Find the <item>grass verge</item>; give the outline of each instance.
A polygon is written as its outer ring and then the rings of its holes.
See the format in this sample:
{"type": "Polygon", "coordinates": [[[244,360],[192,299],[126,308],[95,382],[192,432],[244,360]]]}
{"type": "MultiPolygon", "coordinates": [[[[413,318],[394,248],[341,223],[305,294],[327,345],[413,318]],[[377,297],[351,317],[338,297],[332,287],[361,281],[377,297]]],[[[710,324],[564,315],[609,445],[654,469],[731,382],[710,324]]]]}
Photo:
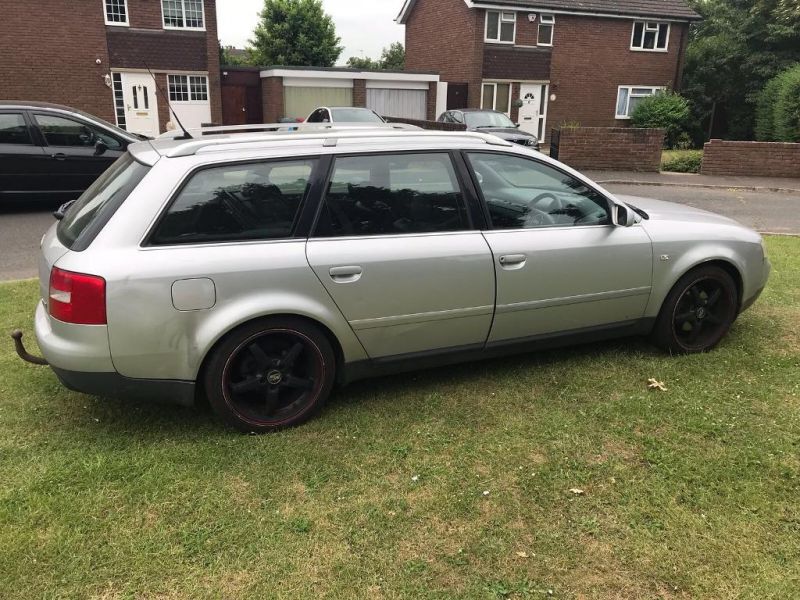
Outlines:
{"type": "MultiPolygon", "coordinates": [[[[0,349],[0,587],[4,598],[707,598],[794,598],[800,576],[800,269],[800,239],[772,237],[768,242],[775,270],[763,298],[741,317],[719,349],[702,356],[668,358],[637,339],[523,356],[358,383],[338,392],[320,418],[300,428],[259,438],[225,431],[204,411],[91,398],[64,390],[49,370],[21,363],[6,342],[0,349]],[[666,393],[646,390],[649,376],[665,382],[666,393]]],[[[30,324],[37,293],[34,281],[0,285],[0,331],[30,324]]]]}

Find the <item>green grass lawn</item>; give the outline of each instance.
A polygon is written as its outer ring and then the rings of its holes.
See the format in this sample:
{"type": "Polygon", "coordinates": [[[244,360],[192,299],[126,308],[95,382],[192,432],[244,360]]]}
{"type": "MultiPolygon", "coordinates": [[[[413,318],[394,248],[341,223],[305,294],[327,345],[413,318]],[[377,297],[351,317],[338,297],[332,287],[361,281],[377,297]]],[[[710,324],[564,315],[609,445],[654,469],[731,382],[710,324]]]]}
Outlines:
{"type": "MultiPolygon", "coordinates": [[[[4,598],[601,598],[797,598],[800,582],[800,238],[770,238],[774,274],[762,300],[741,317],[719,349],[706,355],[670,358],[638,339],[522,356],[359,383],[337,392],[319,418],[300,428],[266,436],[241,435],[219,427],[207,410],[132,404],[84,396],[63,389],[49,370],[20,362],[5,341],[0,347],[0,595],[4,598]],[[666,383],[667,392],[647,391],[650,376],[666,383]]],[[[0,332],[22,324],[29,334],[37,292],[34,282],[0,284],[0,332]]]]}

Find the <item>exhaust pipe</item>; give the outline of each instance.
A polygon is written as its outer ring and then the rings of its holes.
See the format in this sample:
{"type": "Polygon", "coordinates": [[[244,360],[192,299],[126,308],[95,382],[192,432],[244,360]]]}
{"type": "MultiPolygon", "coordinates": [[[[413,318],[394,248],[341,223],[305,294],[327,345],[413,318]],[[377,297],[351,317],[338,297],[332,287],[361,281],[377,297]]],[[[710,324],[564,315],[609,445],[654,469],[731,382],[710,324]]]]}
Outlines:
{"type": "Polygon", "coordinates": [[[28,353],[24,346],[22,341],[23,333],[21,330],[15,330],[11,333],[11,337],[14,341],[15,348],[16,352],[21,359],[27,362],[38,365],[49,365],[48,361],[44,358],[35,356],[28,353]]]}

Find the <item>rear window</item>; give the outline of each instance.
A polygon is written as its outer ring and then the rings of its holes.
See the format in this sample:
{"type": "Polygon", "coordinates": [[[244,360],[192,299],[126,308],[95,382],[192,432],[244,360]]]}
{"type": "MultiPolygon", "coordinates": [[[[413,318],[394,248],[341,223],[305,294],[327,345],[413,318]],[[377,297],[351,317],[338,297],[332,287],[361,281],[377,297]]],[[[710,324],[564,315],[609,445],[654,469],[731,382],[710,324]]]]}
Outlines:
{"type": "Polygon", "coordinates": [[[354,123],[358,123],[362,122],[369,123],[383,123],[383,121],[377,114],[370,110],[354,108],[336,108],[332,110],[334,119],[336,122],[345,123],[349,122],[354,123]]]}
{"type": "Polygon", "coordinates": [[[78,199],[68,210],[58,226],[57,231],[59,241],[69,249],[77,251],[85,249],[118,208],[136,187],[151,168],[134,160],[130,153],[126,152],[105,171],[78,199]]]}

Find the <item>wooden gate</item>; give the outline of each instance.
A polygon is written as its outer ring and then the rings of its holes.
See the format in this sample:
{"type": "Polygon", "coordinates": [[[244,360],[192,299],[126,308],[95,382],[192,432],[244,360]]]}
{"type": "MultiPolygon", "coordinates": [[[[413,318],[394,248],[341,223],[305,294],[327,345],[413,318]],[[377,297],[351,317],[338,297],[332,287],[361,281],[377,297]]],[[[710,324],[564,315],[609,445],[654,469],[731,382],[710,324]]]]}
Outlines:
{"type": "Polygon", "coordinates": [[[255,124],[263,122],[263,113],[261,97],[261,82],[259,69],[243,67],[225,67],[222,69],[221,86],[223,125],[234,125],[255,124]]]}

